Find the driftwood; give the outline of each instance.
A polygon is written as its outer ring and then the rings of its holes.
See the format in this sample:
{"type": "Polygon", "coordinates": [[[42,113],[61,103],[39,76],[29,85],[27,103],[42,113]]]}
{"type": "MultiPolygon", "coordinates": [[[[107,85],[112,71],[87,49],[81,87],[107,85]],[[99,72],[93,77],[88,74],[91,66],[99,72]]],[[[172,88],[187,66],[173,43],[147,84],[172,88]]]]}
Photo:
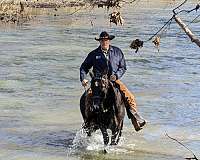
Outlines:
{"type": "Polygon", "coordinates": [[[200,40],[197,38],[196,37],[187,26],[186,24],[183,24],[185,23],[181,20],[182,19],[176,16],[174,16],[174,18],[178,25],[181,27],[191,40],[191,41],[195,43],[200,47],[200,40]]]}
{"type": "Polygon", "coordinates": [[[171,137],[166,133],[166,136],[171,139],[177,142],[189,151],[193,154],[193,157],[188,157],[184,159],[191,160],[199,160],[193,152],[192,150],[191,150],[186,146],[182,143],[180,142],[176,139],[171,137]]]}

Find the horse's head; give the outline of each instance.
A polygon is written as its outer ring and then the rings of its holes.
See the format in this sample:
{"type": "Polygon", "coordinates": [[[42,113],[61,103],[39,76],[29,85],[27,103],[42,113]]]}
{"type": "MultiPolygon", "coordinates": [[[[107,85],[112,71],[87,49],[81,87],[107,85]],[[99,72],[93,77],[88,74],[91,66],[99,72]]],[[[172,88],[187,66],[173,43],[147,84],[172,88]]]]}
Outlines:
{"type": "Polygon", "coordinates": [[[108,90],[109,84],[109,80],[107,74],[102,75],[98,74],[94,75],[91,81],[92,98],[92,103],[93,111],[97,112],[101,112],[103,109],[103,102],[106,97],[107,92],[108,90]]]}

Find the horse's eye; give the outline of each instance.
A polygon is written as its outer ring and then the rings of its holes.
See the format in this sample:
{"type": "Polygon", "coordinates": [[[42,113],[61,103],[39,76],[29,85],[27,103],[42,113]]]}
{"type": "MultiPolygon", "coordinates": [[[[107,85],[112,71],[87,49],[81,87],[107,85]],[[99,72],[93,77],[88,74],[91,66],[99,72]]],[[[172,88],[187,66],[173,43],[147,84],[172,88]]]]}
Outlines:
{"type": "Polygon", "coordinates": [[[98,86],[98,82],[96,80],[95,85],[97,88],[98,86]]]}

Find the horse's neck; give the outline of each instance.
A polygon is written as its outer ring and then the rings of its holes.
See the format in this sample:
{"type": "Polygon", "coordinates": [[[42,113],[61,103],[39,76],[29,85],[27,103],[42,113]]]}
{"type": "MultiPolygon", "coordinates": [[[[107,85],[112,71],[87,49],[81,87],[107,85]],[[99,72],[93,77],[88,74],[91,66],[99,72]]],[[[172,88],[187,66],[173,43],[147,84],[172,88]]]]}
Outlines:
{"type": "Polygon", "coordinates": [[[116,87],[113,82],[109,81],[109,91],[113,93],[115,93],[116,87]]]}
{"type": "Polygon", "coordinates": [[[106,95],[106,99],[108,99],[108,101],[113,100],[113,104],[114,103],[115,97],[115,92],[113,84],[110,82],[109,83],[108,90],[106,95]]]}

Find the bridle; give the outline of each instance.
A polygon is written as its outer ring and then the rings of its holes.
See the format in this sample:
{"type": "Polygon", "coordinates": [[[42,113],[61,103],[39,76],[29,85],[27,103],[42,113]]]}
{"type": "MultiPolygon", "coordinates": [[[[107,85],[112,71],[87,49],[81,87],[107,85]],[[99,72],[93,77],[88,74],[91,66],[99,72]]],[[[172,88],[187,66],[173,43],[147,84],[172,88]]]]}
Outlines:
{"type": "Polygon", "coordinates": [[[102,102],[106,97],[106,96],[108,88],[108,80],[107,75],[102,75],[104,76],[95,76],[93,77],[91,83],[92,95],[91,99],[92,97],[92,103],[93,109],[97,111],[98,113],[98,110],[102,107],[100,106],[104,103],[102,102]]]}

